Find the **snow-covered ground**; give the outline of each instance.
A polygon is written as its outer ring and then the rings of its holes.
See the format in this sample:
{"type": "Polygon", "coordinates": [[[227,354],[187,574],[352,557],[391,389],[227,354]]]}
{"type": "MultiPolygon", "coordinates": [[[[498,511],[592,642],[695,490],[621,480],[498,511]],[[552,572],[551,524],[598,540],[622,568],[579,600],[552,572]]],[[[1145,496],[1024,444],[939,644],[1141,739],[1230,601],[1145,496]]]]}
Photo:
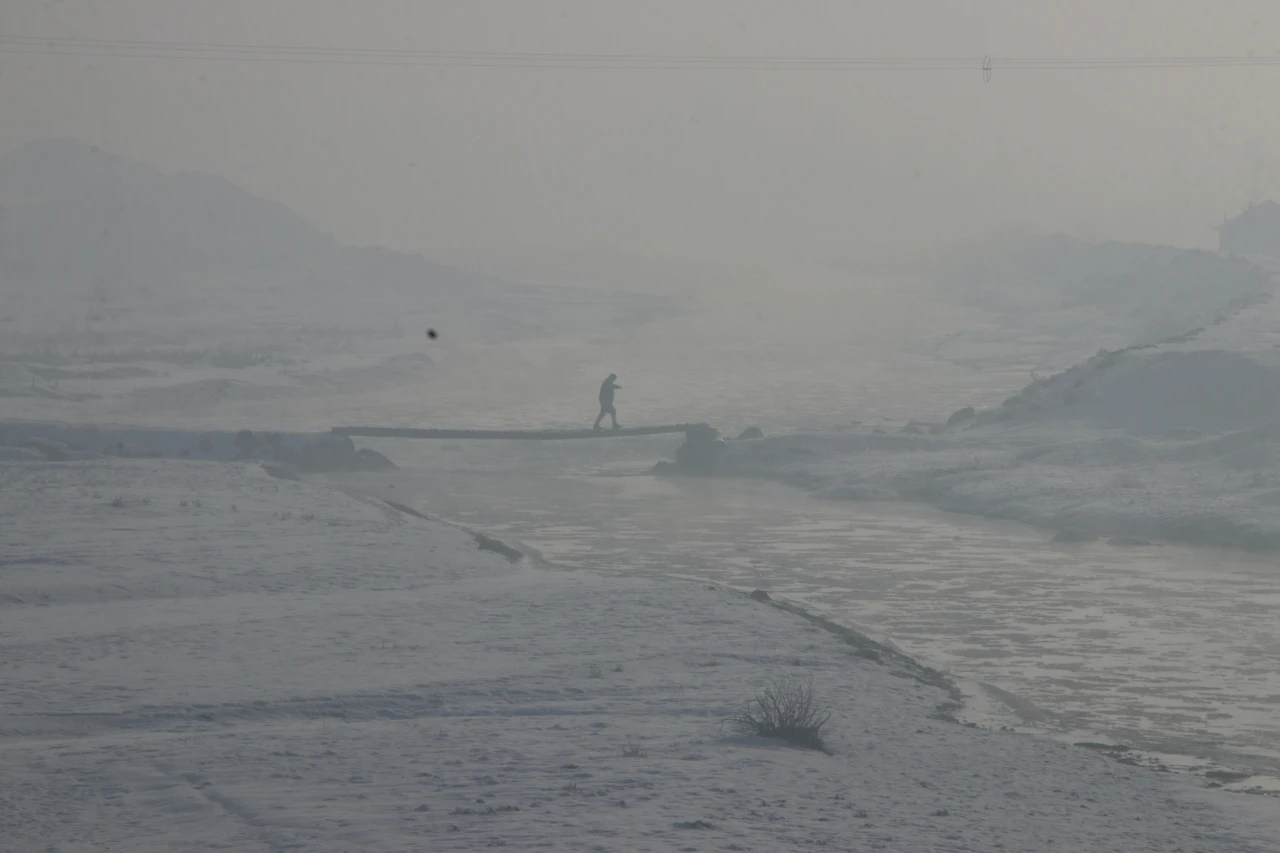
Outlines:
{"type": "MultiPolygon", "coordinates": [[[[271,476],[252,463],[233,463],[238,429],[279,430],[294,451],[335,425],[558,426],[589,422],[600,376],[618,371],[624,422],[708,421],[730,433],[756,423],[772,437],[721,446],[719,472],[783,480],[826,498],[927,500],[949,509],[1020,519],[1066,533],[1273,548],[1280,544],[1280,308],[1265,301],[1275,282],[1245,261],[1173,249],[1049,239],[966,269],[952,292],[904,280],[798,280],[697,292],[702,301],[614,292],[590,280],[528,287],[377,249],[343,247],[292,213],[207,175],[168,175],[65,140],[34,145],[1,158],[0,383],[0,750],[0,850],[465,849],[488,845],[581,849],[1274,850],[1275,829],[1252,829],[1272,799],[1228,795],[1020,733],[969,729],[933,716],[948,692],[910,677],[920,667],[883,649],[880,664],[801,618],[722,588],[661,578],[714,558],[729,585],[769,576],[759,554],[796,548],[770,579],[823,612],[875,616],[858,584],[876,583],[905,609],[931,595],[934,614],[903,628],[942,644],[963,587],[997,583],[1012,612],[1054,574],[1057,592],[1088,615],[1058,648],[1032,614],[1008,632],[1029,663],[1093,667],[1072,706],[1146,683],[1100,664],[1096,648],[1125,637],[1128,672],[1170,651],[1137,630],[1100,637],[1092,621],[1112,611],[1094,565],[1021,571],[1035,556],[1018,537],[1002,538],[1000,571],[972,571],[931,539],[915,550],[910,517],[851,533],[845,520],[774,535],[767,518],[723,549],[683,555],[662,524],[552,497],[557,476],[653,463],[652,445],[618,445],[589,459],[550,449],[486,448],[474,476],[511,495],[468,497],[550,552],[578,550],[579,574],[506,559],[466,532],[370,497],[271,476]],[[726,735],[718,723],[773,676],[811,673],[834,711],[831,757],[726,735]],[[896,551],[937,571],[903,583],[896,565],[859,569],[896,551]],[[900,426],[908,417],[938,422],[966,403],[980,410],[948,430],[900,426]],[[611,548],[653,546],[605,566],[611,548]]],[[[1263,672],[1275,635],[1260,627],[1231,653],[1262,650],[1220,703],[1260,716],[1275,704],[1263,672]]],[[[758,518],[692,489],[677,502],[691,536],[758,518]]],[[[1133,701],[1134,719],[1155,720],[1196,694],[1170,682],[1157,703],[1133,701]]],[[[475,460],[447,444],[412,476],[441,479],[475,460]]],[[[981,631],[956,636],[957,654],[983,651],[981,631]]],[[[1198,699],[1193,722],[1226,712],[1198,699]]],[[[1178,596],[1204,576],[1184,571],[1178,596]]]]}
{"type": "Polygon", "coordinates": [[[935,718],[949,695],[909,662],[883,649],[873,661],[856,635],[851,643],[797,616],[722,588],[550,570],[479,548],[473,535],[364,496],[271,477],[253,463],[113,459],[1,463],[4,564],[0,579],[0,775],[0,827],[4,850],[445,850],[500,846],[516,849],[651,850],[1241,851],[1277,849],[1259,810],[1270,801],[1206,791],[1187,779],[1134,769],[1092,752],[1018,733],[972,729],[935,718]],[[729,734],[718,724],[773,676],[809,674],[833,712],[830,756],[729,734]]]}
{"type": "Polygon", "coordinates": [[[0,154],[0,396],[6,418],[228,426],[226,412],[250,407],[258,417],[248,426],[289,426],[288,405],[317,407],[388,392],[429,383],[460,346],[510,343],[594,327],[625,328],[677,311],[691,300],[627,290],[510,282],[381,248],[346,246],[279,203],[256,197],[217,176],[189,173],[167,174],[75,141],[55,138],[0,154]]]}
{"type": "Polygon", "coordinates": [[[1280,545],[1280,470],[1272,460],[1276,431],[1270,428],[1220,436],[1149,438],[1056,425],[992,426],[962,437],[880,435],[867,428],[851,428],[846,434],[795,435],[729,445],[718,455],[720,473],[774,478],[811,490],[822,497],[844,500],[923,500],[952,511],[1027,522],[1070,537],[1159,539],[1190,544],[1272,550],[1280,545]]]}
{"type": "MultiPolygon", "coordinates": [[[[399,471],[339,476],[342,483],[394,500],[406,500],[541,554],[556,565],[625,576],[674,577],[780,594],[842,623],[890,640],[908,653],[954,676],[965,697],[965,720],[1027,728],[1070,742],[1126,743],[1140,759],[1200,776],[1225,772],[1252,774],[1233,788],[1280,790],[1280,720],[1274,714],[1280,692],[1280,641],[1268,616],[1280,603],[1273,560],[1265,555],[1173,545],[1136,547],[1106,542],[1055,542],[1044,531],[1019,523],[979,519],[915,504],[815,500],[780,483],[736,478],[656,478],[645,474],[642,460],[617,460],[606,447],[538,451],[489,448],[479,441],[447,449],[434,442],[372,441],[404,465],[399,471]],[[592,464],[585,472],[565,474],[586,455],[592,464]],[[994,704],[985,684],[1001,688],[994,704]]],[[[671,451],[669,440],[652,440],[650,457],[671,451]]]]}
{"type": "Polygon", "coordinates": [[[674,311],[675,300],[565,288],[508,286],[499,293],[425,295],[406,285],[366,287],[355,300],[333,283],[343,275],[328,268],[325,288],[301,273],[274,272],[215,279],[170,295],[127,294],[104,308],[89,300],[64,299],[46,320],[37,304],[24,311],[24,291],[0,291],[11,314],[0,318],[0,396],[7,418],[224,425],[240,411],[252,411],[251,427],[290,427],[292,412],[300,408],[368,408],[371,396],[393,397],[409,388],[421,389],[449,374],[460,350],[554,336],[569,328],[624,325],[674,311]]]}
{"type": "Polygon", "coordinates": [[[1188,543],[1270,550],[1280,546],[1280,338],[1280,303],[1269,301],[1245,309],[1216,325],[1158,344],[1101,353],[1053,376],[1038,378],[1000,405],[943,426],[952,412],[939,411],[933,423],[902,426],[855,425],[820,433],[803,433],[720,445],[713,456],[719,473],[778,478],[831,498],[856,500],[923,499],[949,510],[1020,520],[1077,536],[1157,538],[1188,543]]]}

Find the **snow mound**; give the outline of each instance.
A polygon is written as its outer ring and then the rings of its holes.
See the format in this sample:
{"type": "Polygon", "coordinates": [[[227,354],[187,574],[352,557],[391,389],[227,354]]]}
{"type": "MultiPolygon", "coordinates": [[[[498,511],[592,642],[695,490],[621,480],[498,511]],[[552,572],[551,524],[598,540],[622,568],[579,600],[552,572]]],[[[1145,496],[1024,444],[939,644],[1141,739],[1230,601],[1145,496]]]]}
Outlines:
{"type": "Polygon", "coordinates": [[[1205,326],[1155,343],[1105,351],[1053,376],[1031,382],[999,408],[978,412],[971,425],[1066,418],[1087,421],[1096,427],[1121,429],[1136,435],[1182,435],[1243,430],[1280,420],[1280,304],[1271,298],[1205,326]]]}
{"type": "Polygon", "coordinates": [[[1140,434],[1165,434],[1174,430],[1227,431],[1244,429],[1280,419],[1280,366],[1235,352],[1204,350],[1196,352],[1160,352],[1147,357],[1138,356],[1098,384],[1080,412],[1104,427],[1116,427],[1140,434]]]}

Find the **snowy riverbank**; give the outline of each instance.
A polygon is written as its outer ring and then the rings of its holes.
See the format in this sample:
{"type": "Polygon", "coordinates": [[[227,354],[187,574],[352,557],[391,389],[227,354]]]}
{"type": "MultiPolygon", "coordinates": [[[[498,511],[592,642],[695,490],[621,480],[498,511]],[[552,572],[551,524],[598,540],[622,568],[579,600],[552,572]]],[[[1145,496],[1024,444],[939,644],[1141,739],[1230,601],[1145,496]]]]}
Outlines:
{"type": "Polygon", "coordinates": [[[1271,300],[1242,310],[1216,324],[1157,344],[1101,353],[1055,375],[1036,379],[998,407],[939,414],[938,422],[899,427],[851,425],[832,431],[717,444],[701,454],[686,454],[701,472],[776,478],[829,498],[855,500],[923,500],[947,510],[1028,522],[1068,538],[1113,538],[1130,544],[1143,539],[1269,551],[1280,547],[1280,342],[1280,306],[1271,300]]]}
{"type": "Polygon", "coordinates": [[[1098,431],[1077,425],[1033,423],[982,427],[964,435],[894,435],[856,427],[841,433],[791,435],[754,441],[728,442],[717,452],[714,470],[721,475],[763,477],[783,481],[830,500],[920,500],[949,511],[1026,522],[1068,539],[1115,538],[1119,544],[1158,539],[1192,545],[1271,550],[1280,546],[1280,467],[1271,461],[1280,426],[1216,435],[1134,436],[1115,430],[1098,431]]]}
{"type": "Polygon", "coordinates": [[[1077,748],[1018,733],[975,730],[934,718],[948,692],[911,677],[890,655],[879,660],[794,615],[723,589],[539,569],[481,548],[469,533],[339,490],[272,478],[251,464],[139,459],[2,463],[5,547],[0,596],[5,691],[0,709],[0,822],[13,849],[158,850],[199,843],[242,850],[372,850],[560,847],[566,849],[1120,850],[1270,850],[1244,811],[1266,801],[1206,791],[1194,779],[1149,773],[1077,748]],[[774,676],[810,674],[833,711],[831,757],[725,734],[717,723],[774,676]]]}

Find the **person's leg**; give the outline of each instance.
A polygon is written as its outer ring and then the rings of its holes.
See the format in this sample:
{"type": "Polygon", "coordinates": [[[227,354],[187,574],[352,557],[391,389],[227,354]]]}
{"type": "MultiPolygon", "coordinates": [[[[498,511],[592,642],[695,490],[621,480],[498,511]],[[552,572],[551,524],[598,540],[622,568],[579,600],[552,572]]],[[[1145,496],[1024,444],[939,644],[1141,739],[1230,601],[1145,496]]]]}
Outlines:
{"type": "Polygon", "coordinates": [[[616,408],[610,405],[609,411],[612,421],[612,425],[614,429],[619,428],[616,412],[616,408]]]}
{"type": "Polygon", "coordinates": [[[595,429],[599,429],[602,420],[607,413],[607,409],[602,406],[600,412],[595,421],[593,428],[595,429]]]}

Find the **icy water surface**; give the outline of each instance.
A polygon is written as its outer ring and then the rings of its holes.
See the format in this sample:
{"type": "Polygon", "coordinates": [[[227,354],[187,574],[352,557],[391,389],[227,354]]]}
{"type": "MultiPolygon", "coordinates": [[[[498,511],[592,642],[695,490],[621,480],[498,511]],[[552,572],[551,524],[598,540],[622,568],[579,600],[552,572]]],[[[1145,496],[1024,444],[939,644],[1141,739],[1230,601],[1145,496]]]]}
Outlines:
{"type": "Polygon", "coordinates": [[[995,721],[1041,729],[1071,739],[1125,744],[1176,767],[1232,767],[1257,773],[1242,785],[1272,787],[1280,772],[1280,640],[1273,620],[1280,598],[1274,561],[1234,553],[1161,546],[1060,545],[1025,525],[984,521],[910,505],[820,501],[778,484],[747,480],[653,477],[644,473],[653,460],[671,455],[679,437],[598,442],[370,442],[410,468],[393,476],[386,493],[442,516],[518,541],[560,566],[618,573],[692,577],[744,588],[763,588],[884,638],[964,681],[975,709],[995,712],[995,721]],[[1017,716],[994,704],[982,681],[1026,700],[1017,716]]]}

